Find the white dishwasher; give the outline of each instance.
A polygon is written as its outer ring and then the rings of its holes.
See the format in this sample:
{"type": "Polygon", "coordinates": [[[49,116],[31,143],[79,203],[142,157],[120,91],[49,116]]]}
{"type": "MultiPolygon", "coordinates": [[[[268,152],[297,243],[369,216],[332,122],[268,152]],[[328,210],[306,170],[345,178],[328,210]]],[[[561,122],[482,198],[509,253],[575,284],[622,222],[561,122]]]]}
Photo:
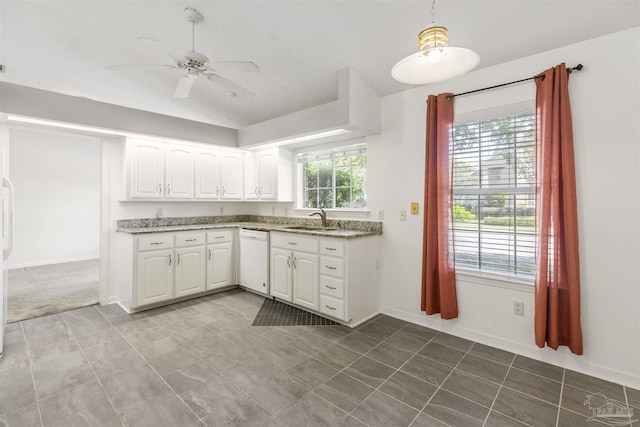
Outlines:
{"type": "Polygon", "coordinates": [[[245,229],[239,229],[240,251],[240,271],[239,284],[244,287],[252,291],[265,295],[269,295],[269,232],[245,229]]]}

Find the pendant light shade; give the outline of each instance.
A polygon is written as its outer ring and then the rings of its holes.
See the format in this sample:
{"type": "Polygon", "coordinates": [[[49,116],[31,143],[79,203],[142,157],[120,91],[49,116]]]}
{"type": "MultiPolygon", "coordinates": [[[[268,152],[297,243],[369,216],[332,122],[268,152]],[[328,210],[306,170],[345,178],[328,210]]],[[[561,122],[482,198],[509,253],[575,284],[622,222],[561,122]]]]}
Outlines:
{"type": "Polygon", "coordinates": [[[474,51],[464,48],[448,46],[448,33],[446,28],[435,25],[433,21],[431,26],[421,32],[418,37],[418,52],[408,56],[396,63],[390,72],[395,80],[409,84],[428,84],[453,78],[468,72],[475,68],[480,60],[479,55],[474,51]]]}

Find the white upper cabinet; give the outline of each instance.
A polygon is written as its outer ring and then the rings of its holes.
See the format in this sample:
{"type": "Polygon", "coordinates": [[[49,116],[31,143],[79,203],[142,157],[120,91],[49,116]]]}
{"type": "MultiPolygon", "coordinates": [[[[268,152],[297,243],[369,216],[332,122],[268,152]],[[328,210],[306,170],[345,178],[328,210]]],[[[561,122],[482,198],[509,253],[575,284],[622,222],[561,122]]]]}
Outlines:
{"type": "Polygon", "coordinates": [[[243,166],[244,154],[241,152],[222,152],[222,160],[221,185],[222,189],[221,194],[221,199],[226,200],[243,200],[243,166]]]}
{"type": "Polygon", "coordinates": [[[124,200],[243,200],[243,189],[244,151],[230,149],[228,150],[212,148],[204,144],[175,144],[137,138],[127,138],[125,157],[126,166],[125,191],[124,200]]]}
{"type": "Polygon", "coordinates": [[[293,201],[293,152],[284,149],[275,148],[264,150],[251,152],[246,154],[245,159],[245,175],[244,195],[246,200],[266,200],[289,201],[293,201]]]}
{"type": "Polygon", "coordinates": [[[219,200],[221,192],[221,155],[220,151],[199,149],[195,153],[195,199],[206,199],[219,200]]]}
{"type": "Polygon", "coordinates": [[[163,198],[165,171],[165,152],[163,143],[131,138],[127,140],[127,151],[128,165],[127,190],[129,198],[134,199],[144,199],[157,200],[163,198]]]}
{"type": "Polygon", "coordinates": [[[165,147],[166,163],[166,178],[165,197],[168,199],[193,199],[194,195],[194,157],[193,149],[187,146],[173,145],[168,145],[165,147]]]}

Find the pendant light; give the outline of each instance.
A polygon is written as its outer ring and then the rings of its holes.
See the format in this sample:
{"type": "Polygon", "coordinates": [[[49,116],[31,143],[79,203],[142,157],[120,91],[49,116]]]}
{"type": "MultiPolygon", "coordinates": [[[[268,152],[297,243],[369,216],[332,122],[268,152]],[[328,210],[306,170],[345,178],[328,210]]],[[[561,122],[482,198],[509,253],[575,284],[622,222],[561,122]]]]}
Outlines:
{"type": "Polygon", "coordinates": [[[393,66],[391,73],[394,79],[407,84],[427,84],[450,79],[470,71],[476,67],[480,59],[478,54],[470,49],[448,46],[448,33],[445,27],[435,25],[434,14],[435,0],[434,0],[431,9],[432,21],[430,26],[418,34],[418,52],[404,58],[393,66]]]}

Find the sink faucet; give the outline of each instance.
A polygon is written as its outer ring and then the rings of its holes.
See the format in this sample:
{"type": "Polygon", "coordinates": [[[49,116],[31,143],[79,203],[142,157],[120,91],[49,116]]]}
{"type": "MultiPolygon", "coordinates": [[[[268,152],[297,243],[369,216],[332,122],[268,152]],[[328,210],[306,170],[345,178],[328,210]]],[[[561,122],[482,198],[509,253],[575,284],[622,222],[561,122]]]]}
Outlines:
{"type": "Polygon", "coordinates": [[[326,228],[327,227],[327,223],[326,212],[323,210],[325,209],[320,208],[320,212],[314,212],[309,215],[310,216],[319,215],[321,218],[322,223],[322,227],[326,228]]]}

